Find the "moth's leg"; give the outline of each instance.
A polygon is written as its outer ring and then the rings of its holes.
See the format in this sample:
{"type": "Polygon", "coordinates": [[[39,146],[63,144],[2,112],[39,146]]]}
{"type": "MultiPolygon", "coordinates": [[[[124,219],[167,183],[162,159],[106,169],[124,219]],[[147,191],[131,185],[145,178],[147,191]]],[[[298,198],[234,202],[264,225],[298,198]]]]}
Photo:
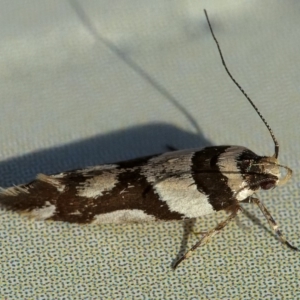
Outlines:
{"type": "MultiPolygon", "coordinates": [[[[192,233],[197,237],[200,235],[204,236],[205,235],[210,231],[205,230],[207,231],[194,231],[192,228],[192,233]]],[[[219,231],[214,234],[216,234],[220,233],[220,231],[219,231]]]]}
{"type": "Polygon", "coordinates": [[[214,228],[206,232],[204,236],[189,250],[176,262],[173,268],[176,269],[179,264],[184,260],[188,258],[192,255],[193,251],[197,249],[199,247],[204,245],[208,243],[212,237],[223,229],[229,222],[235,218],[240,208],[239,206],[236,206],[229,216],[222,222],[220,223],[214,228]]]}
{"type": "Polygon", "coordinates": [[[283,244],[287,245],[290,248],[294,250],[299,251],[299,249],[290,244],[285,237],[281,232],[276,222],[270,213],[261,201],[257,198],[250,198],[249,201],[257,205],[260,209],[264,215],[268,222],[270,226],[275,233],[283,244]]]}
{"type": "Polygon", "coordinates": [[[208,231],[196,231],[192,230],[192,233],[197,236],[200,235],[204,235],[208,233],[208,231]]]}

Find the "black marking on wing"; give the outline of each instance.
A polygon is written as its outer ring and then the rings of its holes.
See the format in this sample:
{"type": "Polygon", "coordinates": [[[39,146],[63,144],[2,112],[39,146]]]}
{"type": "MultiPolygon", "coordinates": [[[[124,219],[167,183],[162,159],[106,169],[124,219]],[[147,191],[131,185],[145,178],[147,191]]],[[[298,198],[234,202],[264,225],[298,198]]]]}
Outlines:
{"type": "Polygon", "coordinates": [[[208,195],[209,202],[213,207],[217,211],[222,210],[226,208],[236,204],[237,200],[233,197],[233,193],[228,185],[228,181],[227,177],[222,174],[217,164],[219,156],[227,150],[231,146],[219,146],[217,147],[208,147],[196,152],[192,160],[192,173],[198,189],[199,191],[208,195]]]}

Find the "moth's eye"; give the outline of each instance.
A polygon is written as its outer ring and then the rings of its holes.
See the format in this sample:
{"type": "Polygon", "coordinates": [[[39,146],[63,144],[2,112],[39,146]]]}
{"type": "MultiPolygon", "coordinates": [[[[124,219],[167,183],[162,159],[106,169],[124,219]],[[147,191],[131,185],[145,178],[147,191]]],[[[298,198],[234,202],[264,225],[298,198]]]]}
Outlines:
{"type": "Polygon", "coordinates": [[[268,190],[276,186],[276,181],[274,180],[270,180],[268,181],[262,182],[260,185],[261,189],[266,190],[268,190]]]}

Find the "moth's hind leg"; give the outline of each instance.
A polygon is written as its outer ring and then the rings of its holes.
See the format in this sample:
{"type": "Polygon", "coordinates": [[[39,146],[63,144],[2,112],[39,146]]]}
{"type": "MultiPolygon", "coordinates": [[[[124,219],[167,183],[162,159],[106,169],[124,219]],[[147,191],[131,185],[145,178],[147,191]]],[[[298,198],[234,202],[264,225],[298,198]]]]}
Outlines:
{"type": "Polygon", "coordinates": [[[257,198],[251,198],[253,197],[249,198],[247,202],[253,203],[257,205],[260,209],[264,215],[268,222],[270,226],[275,233],[283,244],[287,245],[290,248],[294,250],[299,251],[299,249],[288,242],[284,235],[282,233],[278,225],[270,213],[261,201],[257,198]]]}
{"type": "MultiPolygon", "coordinates": [[[[214,228],[206,232],[205,233],[203,237],[189,250],[177,261],[173,267],[175,270],[179,264],[184,260],[188,258],[192,255],[193,251],[197,249],[197,248],[206,244],[210,241],[212,237],[221,231],[229,222],[235,218],[240,208],[241,207],[237,205],[232,208],[231,206],[231,213],[225,220],[220,223],[214,228]]],[[[198,233],[201,234],[201,233],[202,232],[198,233]]]]}

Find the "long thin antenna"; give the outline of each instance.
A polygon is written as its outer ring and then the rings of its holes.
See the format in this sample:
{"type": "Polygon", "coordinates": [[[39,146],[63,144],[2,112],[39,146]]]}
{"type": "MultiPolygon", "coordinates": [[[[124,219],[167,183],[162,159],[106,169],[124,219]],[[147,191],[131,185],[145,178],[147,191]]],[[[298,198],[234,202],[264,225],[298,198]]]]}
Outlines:
{"type": "Polygon", "coordinates": [[[239,84],[233,77],[228,69],[223,56],[221,49],[217,40],[215,36],[206,11],[204,8],[204,11],[210,30],[214,40],[217,46],[222,62],[223,65],[227,73],[231,79],[238,88],[243,94],[250,103],[257,113],[267,128],[274,142],[275,148],[275,155],[274,153],[275,158],[278,158],[279,148],[279,144],[271,128],[262,115],[256,106],[239,84]]]}

